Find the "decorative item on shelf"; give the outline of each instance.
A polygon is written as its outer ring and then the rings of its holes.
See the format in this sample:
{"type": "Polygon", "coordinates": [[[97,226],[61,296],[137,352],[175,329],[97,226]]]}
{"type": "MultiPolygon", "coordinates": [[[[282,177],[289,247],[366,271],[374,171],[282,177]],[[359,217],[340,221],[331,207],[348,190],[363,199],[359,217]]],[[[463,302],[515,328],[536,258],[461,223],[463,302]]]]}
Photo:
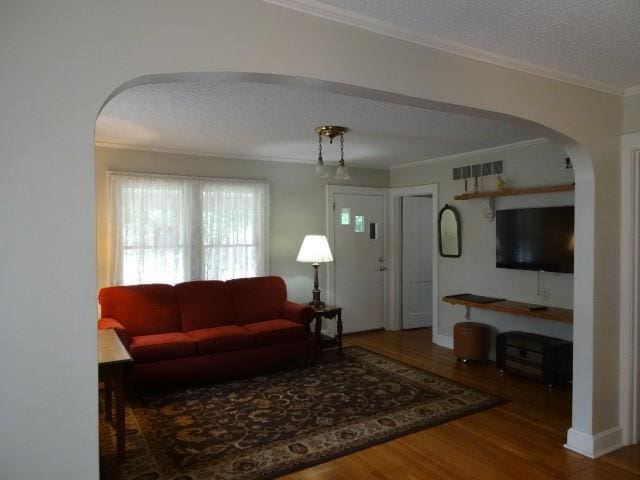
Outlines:
{"type": "Polygon", "coordinates": [[[568,169],[572,169],[573,167],[570,157],[566,157],[565,160],[565,168],[568,169]]]}
{"type": "Polygon", "coordinates": [[[309,303],[315,308],[319,308],[324,307],[325,303],[321,301],[318,277],[318,268],[320,263],[333,262],[333,258],[326,236],[322,235],[306,235],[300,248],[297,258],[297,262],[307,263],[311,263],[314,268],[314,279],[313,300],[309,303]]]}
{"type": "Polygon", "coordinates": [[[468,180],[471,176],[471,166],[466,166],[462,167],[462,177],[464,180],[464,189],[465,193],[468,193],[468,180]]]}
{"type": "Polygon", "coordinates": [[[483,199],[484,206],[484,210],[483,215],[487,222],[492,222],[495,218],[496,214],[495,203],[495,197],[488,197],[483,199]]]}
{"type": "Polygon", "coordinates": [[[476,164],[472,166],[472,175],[474,179],[474,193],[479,193],[480,189],[479,188],[479,179],[482,175],[482,164],[476,164]]]}
{"type": "Polygon", "coordinates": [[[507,189],[507,183],[505,179],[501,176],[497,176],[496,179],[496,185],[498,190],[503,191],[507,189]]]}
{"type": "Polygon", "coordinates": [[[322,136],[325,136],[329,138],[330,144],[332,144],[334,138],[340,135],[340,158],[334,179],[346,181],[351,179],[350,175],[345,164],[344,157],[344,135],[348,130],[346,127],[329,125],[317,127],[315,130],[318,135],[319,141],[318,148],[319,152],[318,156],[318,160],[316,164],[316,173],[320,176],[325,178],[329,176],[326,170],[322,156],[322,136]]]}
{"type": "Polygon", "coordinates": [[[438,222],[439,240],[439,250],[442,257],[461,257],[461,230],[459,214],[455,208],[445,204],[439,214],[438,222]]]}

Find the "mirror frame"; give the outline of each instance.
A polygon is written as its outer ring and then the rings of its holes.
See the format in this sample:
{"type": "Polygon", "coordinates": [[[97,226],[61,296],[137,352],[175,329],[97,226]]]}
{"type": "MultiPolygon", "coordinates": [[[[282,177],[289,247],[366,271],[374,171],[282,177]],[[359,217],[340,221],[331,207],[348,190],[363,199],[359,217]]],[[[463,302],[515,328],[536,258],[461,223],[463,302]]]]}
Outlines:
{"type": "Polygon", "coordinates": [[[450,258],[457,258],[461,257],[462,252],[461,237],[461,226],[460,217],[458,211],[453,207],[447,204],[445,204],[439,213],[438,220],[438,236],[439,250],[440,256],[450,258]],[[445,211],[450,211],[453,213],[457,226],[457,232],[458,254],[454,255],[445,254],[443,253],[442,236],[442,217],[445,211]]]}

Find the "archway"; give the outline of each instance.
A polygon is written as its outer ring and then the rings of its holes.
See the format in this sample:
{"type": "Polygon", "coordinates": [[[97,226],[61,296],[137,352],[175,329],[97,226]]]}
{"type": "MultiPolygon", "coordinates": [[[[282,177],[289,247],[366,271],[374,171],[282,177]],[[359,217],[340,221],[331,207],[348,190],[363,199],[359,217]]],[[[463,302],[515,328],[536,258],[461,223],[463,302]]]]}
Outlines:
{"type": "MultiPolygon", "coordinates": [[[[615,444],[613,440],[607,439],[602,447],[595,448],[590,437],[593,427],[594,358],[593,354],[594,334],[594,247],[595,204],[594,172],[589,154],[576,141],[550,128],[541,126],[546,137],[563,148],[571,158],[574,166],[576,187],[576,217],[575,221],[576,235],[574,287],[574,315],[579,321],[574,322],[574,367],[572,428],[568,433],[567,447],[571,449],[590,456],[606,450],[608,442],[615,444]]],[[[117,94],[135,86],[153,83],[175,82],[214,78],[224,80],[289,85],[410,106],[457,113],[484,118],[507,118],[516,123],[528,124],[532,121],[511,115],[421,98],[351,85],[302,77],[259,73],[219,72],[199,72],[142,76],[125,83],[110,95],[105,104],[117,94]]]]}

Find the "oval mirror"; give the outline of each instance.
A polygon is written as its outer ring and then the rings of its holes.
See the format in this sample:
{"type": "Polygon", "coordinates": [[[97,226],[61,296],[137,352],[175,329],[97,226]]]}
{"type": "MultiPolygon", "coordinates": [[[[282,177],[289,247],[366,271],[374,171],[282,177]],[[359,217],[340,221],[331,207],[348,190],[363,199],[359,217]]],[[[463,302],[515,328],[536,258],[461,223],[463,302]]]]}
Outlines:
{"type": "Polygon", "coordinates": [[[461,257],[461,232],[459,216],[457,210],[446,203],[439,213],[438,229],[439,227],[439,245],[440,255],[444,257],[461,257]]]}

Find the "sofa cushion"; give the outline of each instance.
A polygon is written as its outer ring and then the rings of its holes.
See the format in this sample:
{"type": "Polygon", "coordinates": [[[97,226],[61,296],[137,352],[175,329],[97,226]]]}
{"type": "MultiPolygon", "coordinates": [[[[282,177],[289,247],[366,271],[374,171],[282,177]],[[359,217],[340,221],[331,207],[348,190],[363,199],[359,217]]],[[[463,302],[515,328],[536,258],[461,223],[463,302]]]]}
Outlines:
{"type": "Polygon", "coordinates": [[[129,335],[136,336],[181,331],[180,315],[175,290],[173,286],[161,284],[146,284],[148,285],[118,286],[102,288],[99,293],[99,302],[101,306],[101,316],[115,319],[126,329],[129,335]]]}
{"type": "Polygon", "coordinates": [[[262,277],[237,279],[226,282],[230,289],[232,321],[231,323],[239,325],[281,318],[284,303],[287,297],[286,286],[283,279],[279,277],[272,276],[268,277],[262,277]]]}
{"type": "Polygon", "coordinates": [[[255,335],[257,345],[260,346],[304,340],[306,337],[306,332],[305,328],[302,324],[282,319],[275,319],[266,321],[250,323],[243,325],[244,328],[255,335]]]}
{"type": "Polygon", "coordinates": [[[234,325],[215,327],[185,332],[187,335],[197,341],[199,354],[203,354],[233,351],[253,348],[255,345],[255,339],[254,335],[244,328],[234,325]]]}
{"type": "Polygon", "coordinates": [[[141,362],[149,362],[180,357],[192,356],[197,354],[197,343],[195,339],[181,332],[159,334],[139,336],[133,337],[129,350],[134,361],[141,362]]]}
{"type": "Polygon", "coordinates": [[[223,281],[193,281],[175,285],[181,317],[183,331],[190,331],[231,324],[230,302],[228,290],[228,286],[223,281]]]}

